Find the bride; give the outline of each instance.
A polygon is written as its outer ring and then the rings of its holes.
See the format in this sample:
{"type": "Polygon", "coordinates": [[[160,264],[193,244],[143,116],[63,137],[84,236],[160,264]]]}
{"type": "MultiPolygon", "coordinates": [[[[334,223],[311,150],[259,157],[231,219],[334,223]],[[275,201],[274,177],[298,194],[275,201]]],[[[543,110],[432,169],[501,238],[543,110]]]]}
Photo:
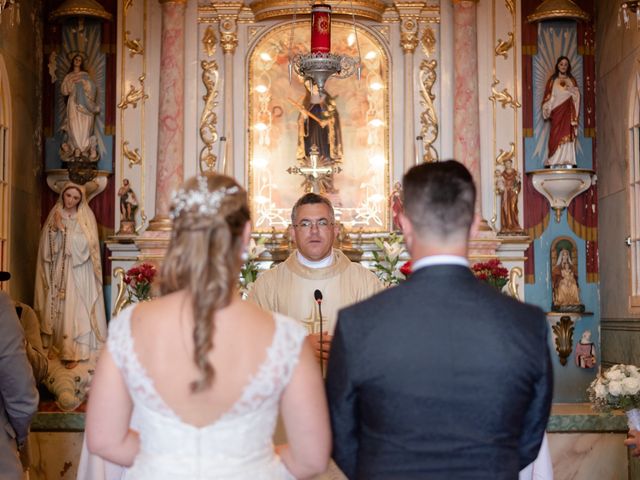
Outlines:
{"type": "Polygon", "coordinates": [[[230,177],[218,175],[190,180],[174,197],[172,212],[174,221],[172,238],[162,268],[161,298],[127,308],[111,322],[107,347],[100,358],[92,384],[88,406],[86,431],[89,450],[109,461],[129,467],[123,477],[129,479],[279,479],[304,478],[323,472],[327,466],[330,450],[330,430],[322,379],[304,328],[290,318],[266,312],[248,302],[241,301],[236,287],[244,250],[250,238],[250,225],[246,194],[230,177]],[[279,408],[283,416],[289,444],[275,449],[271,440],[279,408]],[[137,432],[129,428],[133,409],[137,432]]]}

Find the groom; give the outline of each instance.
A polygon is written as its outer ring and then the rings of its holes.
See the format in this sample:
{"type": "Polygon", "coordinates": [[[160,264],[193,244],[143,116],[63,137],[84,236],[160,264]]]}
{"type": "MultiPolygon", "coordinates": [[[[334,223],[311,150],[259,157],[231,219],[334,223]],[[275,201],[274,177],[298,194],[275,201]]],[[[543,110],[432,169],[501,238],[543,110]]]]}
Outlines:
{"type": "Polygon", "coordinates": [[[475,279],[467,265],[468,239],[474,218],[475,188],[470,172],[457,161],[419,164],[408,171],[403,180],[405,210],[400,219],[406,244],[413,260],[413,272],[406,282],[340,312],[328,367],[327,386],[334,445],[333,458],[349,479],[518,479],[518,471],[536,459],[548,419],[552,393],[552,380],[545,315],[541,310],[508,297],[475,279]]]}

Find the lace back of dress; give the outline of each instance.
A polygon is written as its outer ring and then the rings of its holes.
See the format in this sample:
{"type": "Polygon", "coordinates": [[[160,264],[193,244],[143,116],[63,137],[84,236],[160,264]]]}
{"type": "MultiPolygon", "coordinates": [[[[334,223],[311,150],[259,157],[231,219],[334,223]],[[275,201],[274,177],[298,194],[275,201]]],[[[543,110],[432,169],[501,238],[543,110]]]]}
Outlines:
{"type": "Polygon", "coordinates": [[[131,315],[135,305],[122,311],[120,315],[112,320],[109,325],[108,347],[116,364],[122,373],[135,403],[140,402],[158,413],[175,419],[179,419],[158,394],[153,385],[152,381],[139,361],[135,352],[133,338],[131,334],[131,315]]]}
{"type": "Polygon", "coordinates": [[[278,403],[282,392],[289,382],[299,358],[300,350],[307,332],[298,323],[291,319],[275,314],[276,328],[273,341],[267,352],[267,356],[255,376],[251,379],[241,397],[227,415],[240,415],[260,409],[264,406],[278,403]]]}

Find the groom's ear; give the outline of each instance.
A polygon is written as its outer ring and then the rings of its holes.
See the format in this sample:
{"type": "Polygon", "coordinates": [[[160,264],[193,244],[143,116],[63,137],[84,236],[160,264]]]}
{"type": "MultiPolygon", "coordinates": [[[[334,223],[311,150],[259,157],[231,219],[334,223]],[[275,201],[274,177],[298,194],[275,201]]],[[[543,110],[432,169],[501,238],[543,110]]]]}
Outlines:
{"type": "Polygon", "coordinates": [[[401,230],[404,236],[406,236],[411,230],[412,232],[412,226],[409,221],[404,212],[399,212],[398,215],[398,222],[401,230]]]}
{"type": "Polygon", "coordinates": [[[482,219],[481,215],[478,213],[474,213],[474,215],[472,223],[470,228],[469,237],[473,238],[478,234],[482,219]]]}
{"type": "Polygon", "coordinates": [[[407,216],[403,212],[399,212],[398,216],[398,220],[403,236],[406,248],[410,251],[410,248],[413,244],[415,231],[411,222],[407,216]]]}

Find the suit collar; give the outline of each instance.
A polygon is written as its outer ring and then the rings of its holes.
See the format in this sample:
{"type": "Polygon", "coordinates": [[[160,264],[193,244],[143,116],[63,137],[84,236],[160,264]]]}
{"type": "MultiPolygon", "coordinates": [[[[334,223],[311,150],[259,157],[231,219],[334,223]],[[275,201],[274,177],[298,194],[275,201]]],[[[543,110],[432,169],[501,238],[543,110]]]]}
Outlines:
{"type": "Polygon", "coordinates": [[[408,280],[410,281],[414,279],[456,277],[462,278],[466,277],[471,278],[475,278],[469,267],[467,266],[452,264],[435,264],[437,265],[425,266],[411,273],[408,280]]]}

